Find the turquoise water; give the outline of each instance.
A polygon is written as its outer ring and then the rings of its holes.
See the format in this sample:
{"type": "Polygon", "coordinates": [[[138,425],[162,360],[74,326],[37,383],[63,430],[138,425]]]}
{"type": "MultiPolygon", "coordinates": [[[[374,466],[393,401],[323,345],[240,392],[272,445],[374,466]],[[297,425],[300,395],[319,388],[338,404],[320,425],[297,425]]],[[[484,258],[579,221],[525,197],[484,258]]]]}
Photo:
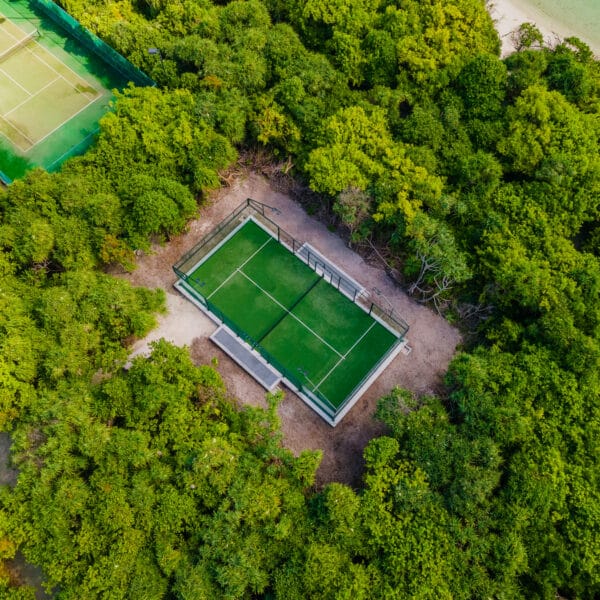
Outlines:
{"type": "Polygon", "coordinates": [[[600,53],[600,0],[521,0],[520,5],[528,5],[535,8],[557,24],[557,32],[559,29],[558,23],[562,24],[594,49],[596,53],[600,53]]]}

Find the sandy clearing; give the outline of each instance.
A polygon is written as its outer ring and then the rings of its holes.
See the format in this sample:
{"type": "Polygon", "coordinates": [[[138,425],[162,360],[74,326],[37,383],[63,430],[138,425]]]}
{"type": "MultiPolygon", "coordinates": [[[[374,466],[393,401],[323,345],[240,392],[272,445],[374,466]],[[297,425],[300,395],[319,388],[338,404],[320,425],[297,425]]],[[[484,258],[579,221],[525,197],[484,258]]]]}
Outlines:
{"type": "Polygon", "coordinates": [[[378,399],[397,385],[421,394],[433,393],[441,389],[442,378],[461,338],[457,330],[437,314],[413,301],[386,275],[383,269],[370,266],[322,223],[307,214],[302,207],[288,196],[273,189],[265,178],[255,173],[244,173],[230,187],[221,189],[200,210],[199,217],[189,224],[188,231],[138,259],[138,268],[134,273],[121,275],[136,285],[163,288],[167,293],[168,314],[160,317],[158,327],[132,347],[133,354],[146,353],[151,341],[164,338],[178,345],[190,347],[192,358],[198,364],[206,364],[216,357],[219,370],[230,392],[243,403],[258,406],[266,406],[264,389],[242,370],[207,338],[216,329],[212,321],[190,302],[181,297],[172,287],[176,278],[171,266],[209,230],[249,197],[278,209],[273,219],[284,229],[301,241],[307,241],[371,291],[376,288],[381,292],[373,297],[384,307],[391,306],[411,327],[408,337],[412,352],[409,356],[400,354],[368,390],[336,428],[331,427],[288,389],[279,408],[284,444],[295,453],[308,449],[322,449],[323,459],[317,475],[319,486],[332,480],[359,486],[363,468],[362,451],[370,439],[384,432],[383,426],[372,418],[378,399]]]}
{"type": "Polygon", "coordinates": [[[196,338],[210,336],[216,329],[216,324],[207,317],[194,305],[175,290],[171,289],[166,291],[167,314],[159,316],[157,327],[145,338],[137,341],[132,345],[130,359],[140,355],[147,355],[151,352],[150,344],[160,339],[164,339],[178,346],[186,346],[190,347],[196,338]]]}

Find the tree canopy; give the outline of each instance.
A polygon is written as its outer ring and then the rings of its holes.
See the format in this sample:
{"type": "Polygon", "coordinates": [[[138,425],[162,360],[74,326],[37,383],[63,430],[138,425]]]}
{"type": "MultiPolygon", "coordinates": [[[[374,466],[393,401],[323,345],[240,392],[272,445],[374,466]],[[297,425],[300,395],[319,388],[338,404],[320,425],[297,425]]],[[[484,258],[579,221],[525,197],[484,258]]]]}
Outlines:
{"type": "Polygon", "coordinates": [[[238,598],[594,598],[600,596],[600,151],[600,64],[582,41],[571,37],[549,48],[532,23],[519,28],[518,51],[501,60],[497,35],[482,0],[232,0],[114,0],[62,0],[65,9],[156,80],[157,87],[119,92],[92,148],[52,175],[36,169],[0,192],[0,429],[12,435],[11,465],[20,471],[15,485],[0,486],[0,593],[9,599],[33,598],[33,591],[15,580],[9,561],[18,553],[41,568],[57,598],[165,599],[238,598]],[[193,365],[187,351],[159,341],[150,356],[127,363],[129,343],[147,333],[164,307],[164,292],[132,287],[110,272],[135,269],[135,255],[178,234],[239,155],[252,148],[293,166],[292,175],[310,188],[350,243],[378,248],[402,289],[463,328],[464,343],[435,395],[420,397],[399,387],[380,400],[377,414],[388,433],[370,442],[364,453],[365,472],[359,490],[337,482],[316,488],[319,451],[294,456],[282,446],[275,396],[264,411],[243,405],[229,396],[213,367],[193,365]]]}

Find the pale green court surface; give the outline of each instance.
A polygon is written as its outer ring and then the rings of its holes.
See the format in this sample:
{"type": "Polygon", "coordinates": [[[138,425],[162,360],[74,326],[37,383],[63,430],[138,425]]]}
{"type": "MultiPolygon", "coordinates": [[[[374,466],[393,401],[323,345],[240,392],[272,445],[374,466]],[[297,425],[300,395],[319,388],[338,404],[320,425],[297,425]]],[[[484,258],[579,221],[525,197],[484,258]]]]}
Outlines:
{"type": "Polygon", "coordinates": [[[81,155],[95,140],[101,118],[112,109],[116,91],[125,89],[130,82],[143,87],[154,85],[153,81],[112,48],[84,27],[51,0],[0,0],[0,133],[0,181],[9,184],[38,166],[50,171],[58,169],[63,162],[73,156],[81,155]]]}
{"type": "Polygon", "coordinates": [[[37,42],[36,38],[29,38],[27,32],[5,17],[0,16],[0,58],[4,52],[14,50],[0,61],[0,131],[20,152],[27,152],[40,142],[63,126],[73,117],[101,98],[104,91],[81,77],[37,42]]]}

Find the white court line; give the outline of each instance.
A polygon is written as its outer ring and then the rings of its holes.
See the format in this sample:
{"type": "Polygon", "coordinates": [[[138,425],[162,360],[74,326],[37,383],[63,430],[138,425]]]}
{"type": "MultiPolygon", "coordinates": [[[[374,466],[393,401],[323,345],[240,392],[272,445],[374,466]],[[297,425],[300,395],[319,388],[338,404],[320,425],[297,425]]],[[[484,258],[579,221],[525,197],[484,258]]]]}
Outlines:
{"type": "Polygon", "coordinates": [[[68,155],[72,151],[74,147],[82,145],[90,138],[94,136],[99,132],[99,128],[97,128],[89,134],[80,142],[71,147],[65,152],[57,158],[51,163],[45,167],[47,171],[51,171],[55,164],[59,164],[64,157],[68,155]]]}
{"type": "Polygon", "coordinates": [[[10,114],[25,104],[29,101],[34,98],[41,92],[60,79],[58,77],[53,80],[35,92],[35,93],[31,94],[29,98],[27,98],[12,108],[7,112],[2,115],[5,118],[10,114]]]}
{"type": "Polygon", "coordinates": [[[31,146],[26,149],[21,146],[10,138],[4,134],[7,139],[13,144],[17,146],[21,151],[26,152],[32,148],[35,144],[30,138],[17,127],[4,118],[5,117],[0,116],[0,118],[21,135],[28,141],[30,142],[31,146]]]}
{"type": "Polygon", "coordinates": [[[270,242],[274,239],[269,236],[269,239],[264,242],[254,253],[241,264],[206,298],[209,299],[224,285],[240,270],[246,264],[266,246],[270,242]]]}
{"type": "MultiPolygon", "coordinates": [[[[25,40],[28,34],[20,39],[16,37],[9,31],[5,28],[3,23],[0,24],[0,28],[12,38],[15,40],[15,44],[12,45],[11,48],[18,44],[22,41],[25,40]]],[[[0,67],[1,72],[28,94],[32,93],[23,86],[8,73],[0,67]]],[[[30,41],[35,41],[32,37],[30,41]]],[[[6,19],[12,23],[8,18],[6,19]]],[[[10,48],[6,49],[10,51],[10,48]]],[[[25,34],[24,30],[22,30],[25,34]]]]}
{"type": "Polygon", "coordinates": [[[3,69],[0,66],[0,71],[8,78],[19,87],[29,95],[31,95],[31,92],[24,87],[7,72],[3,69]]]}
{"type": "MultiPolygon", "coordinates": [[[[41,48],[41,50],[55,59],[75,76],[77,80],[82,81],[93,89],[98,94],[103,95],[91,85],[91,83],[81,77],[65,63],[63,61],[53,54],[38,42],[34,38],[32,41],[34,42],[33,46],[41,48]]],[[[83,93],[76,89],[76,85],[65,77],[44,59],[33,52],[33,50],[28,45],[23,47],[23,49],[33,55],[37,59],[44,64],[51,70],[60,77],[78,93],[83,93]]]]}
{"type": "Polygon", "coordinates": [[[325,345],[338,355],[339,357],[343,358],[342,354],[339,352],[318,334],[311,328],[294,314],[287,308],[276,299],[268,292],[242,271],[238,269],[241,274],[245,277],[258,288],[267,296],[287,312],[289,316],[293,317],[295,319],[309,331],[318,339],[325,345]]]}
{"type": "MultiPolygon", "coordinates": [[[[5,17],[6,21],[2,23],[0,23],[0,28],[9,36],[18,42],[18,41],[23,40],[29,35],[26,31],[22,29],[15,23],[9,18],[4,15],[1,15],[5,17]],[[6,28],[4,24],[6,22],[8,22],[15,26],[20,31],[26,34],[26,35],[21,38],[20,39],[16,37],[6,28]]],[[[6,49],[9,50],[10,48],[6,49]]]]}
{"type": "Polygon", "coordinates": [[[338,361],[322,379],[318,383],[313,389],[314,393],[320,386],[331,374],[341,363],[342,361],[346,359],[349,354],[368,333],[374,326],[377,323],[374,319],[371,324],[352,346],[338,361]]]}
{"type": "Polygon", "coordinates": [[[103,98],[106,97],[103,93],[94,99],[89,101],[86,105],[81,108],[74,113],[73,113],[61,123],[48,133],[41,138],[36,141],[36,145],[43,141],[62,127],[69,121],[86,109],[94,103],[103,98]]]}

